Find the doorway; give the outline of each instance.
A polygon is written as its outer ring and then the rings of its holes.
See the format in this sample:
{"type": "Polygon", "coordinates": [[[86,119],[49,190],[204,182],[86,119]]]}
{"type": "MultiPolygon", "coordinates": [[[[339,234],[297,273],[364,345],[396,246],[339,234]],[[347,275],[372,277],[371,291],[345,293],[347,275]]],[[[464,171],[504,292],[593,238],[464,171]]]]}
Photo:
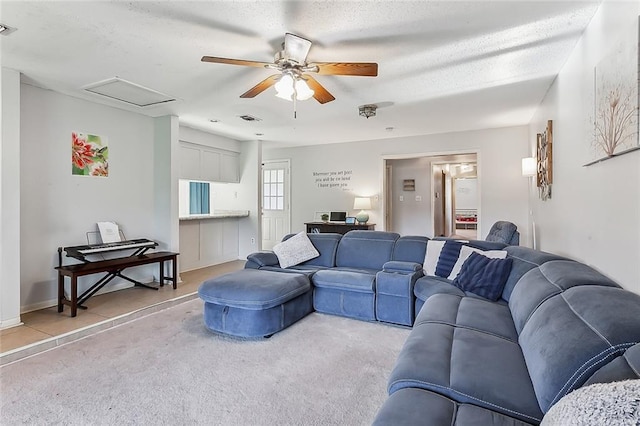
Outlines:
{"type": "Polygon", "coordinates": [[[290,160],[274,160],[272,161],[265,161],[262,165],[261,179],[262,183],[261,209],[262,215],[262,239],[261,250],[271,250],[286,234],[290,233],[291,214],[290,209],[290,160]]]}
{"type": "Polygon", "coordinates": [[[399,233],[403,235],[424,235],[430,237],[439,236],[470,239],[478,236],[478,219],[480,212],[480,187],[477,183],[477,152],[430,155],[423,154],[406,157],[384,159],[384,176],[383,189],[385,198],[384,203],[385,230],[399,233]],[[455,210],[465,210],[475,218],[475,223],[459,224],[460,215],[465,212],[455,210]],[[466,179],[475,179],[475,187],[473,191],[465,187],[466,179]],[[465,199],[465,195],[475,195],[475,204],[465,199]],[[462,197],[456,192],[463,192],[462,197]]]}
{"type": "Polygon", "coordinates": [[[477,177],[477,162],[468,160],[460,162],[455,158],[442,163],[436,162],[432,167],[434,187],[432,203],[434,210],[433,218],[434,222],[434,235],[452,238],[467,239],[477,239],[478,235],[479,188],[477,177]]]}

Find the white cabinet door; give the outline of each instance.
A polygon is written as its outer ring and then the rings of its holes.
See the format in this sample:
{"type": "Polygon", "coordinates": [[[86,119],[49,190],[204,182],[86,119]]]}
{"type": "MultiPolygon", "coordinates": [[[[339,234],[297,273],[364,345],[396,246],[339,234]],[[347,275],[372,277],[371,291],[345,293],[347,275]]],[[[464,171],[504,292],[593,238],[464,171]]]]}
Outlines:
{"type": "Polygon", "coordinates": [[[200,256],[200,220],[190,220],[188,221],[181,221],[179,227],[179,247],[180,255],[178,258],[181,272],[199,268],[202,267],[200,256]]]}
{"type": "Polygon", "coordinates": [[[180,178],[183,179],[200,180],[200,149],[185,145],[180,145],[180,178]]]}
{"type": "Polygon", "coordinates": [[[229,261],[237,259],[239,254],[239,219],[224,219],[223,224],[223,233],[222,237],[223,245],[223,261],[229,261]]]}
{"type": "Polygon", "coordinates": [[[223,153],[220,158],[220,181],[225,182],[235,183],[239,182],[239,173],[238,154],[225,154],[223,153]]]}
{"type": "Polygon", "coordinates": [[[207,181],[220,181],[220,161],[221,155],[219,152],[207,150],[201,150],[201,160],[200,179],[207,181]]]}

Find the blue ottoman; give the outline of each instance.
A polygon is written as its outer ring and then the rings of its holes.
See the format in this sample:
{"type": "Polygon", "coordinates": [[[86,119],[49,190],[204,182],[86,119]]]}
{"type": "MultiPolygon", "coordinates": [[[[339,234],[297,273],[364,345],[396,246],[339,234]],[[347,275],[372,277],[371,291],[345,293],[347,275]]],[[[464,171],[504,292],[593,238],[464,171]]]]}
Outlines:
{"type": "Polygon", "coordinates": [[[312,288],[307,276],[302,274],[246,269],[207,280],[201,284],[198,290],[199,297],[204,301],[204,324],[212,331],[240,337],[260,337],[269,336],[291,325],[313,311],[312,288]]]}

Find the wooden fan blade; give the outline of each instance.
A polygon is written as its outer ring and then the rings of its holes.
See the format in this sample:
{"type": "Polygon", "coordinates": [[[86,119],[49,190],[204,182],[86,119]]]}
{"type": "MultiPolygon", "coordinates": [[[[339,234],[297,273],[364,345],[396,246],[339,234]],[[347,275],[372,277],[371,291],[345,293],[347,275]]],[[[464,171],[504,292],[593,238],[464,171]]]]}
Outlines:
{"type": "Polygon", "coordinates": [[[251,61],[245,60],[224,58],[208,56],[203,56],[201,60],[202,62],[206,62],[237,65],[243,66],[260,67],[265,67],[272,64],[267,62],[251,61]]]}
{"type": "Polygon", "coordinates": [[[272,86],[278,81],[282,74],[274,74],[259,83],[240,96],[240,98],[252,98],[256,96],[272,86]]]}
{"type": "Polygon", "coordinates": [[[323,75],[340,75],[363,76],[369,76],[373,77],[377,76],[378,68],[378,63],[347,63],[325,62],[318,63],[313,63],[308,66],[318,66],[318,74],[323,75]]]}
{"type": "Polygon", "coordinates": [[[319,82],[309,75],[305,74],[303,77],[307,84],[314,92],[313,97],[321,104],[323,104],[335,100],[335,97],[324,88],[319,82]]]}

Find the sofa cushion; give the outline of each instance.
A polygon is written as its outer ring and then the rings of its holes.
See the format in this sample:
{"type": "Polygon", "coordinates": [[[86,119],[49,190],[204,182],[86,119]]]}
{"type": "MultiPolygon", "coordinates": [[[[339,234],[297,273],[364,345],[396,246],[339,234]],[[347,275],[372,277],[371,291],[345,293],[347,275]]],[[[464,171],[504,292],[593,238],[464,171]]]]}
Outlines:
{"type": "Polygon", "coordinates": [[[308,277],[302,274],[298,274],[249,269],[244,269],[210,279],[202,283],[198,290],[199,297],[208,303],[252,310],[264,310],[281,304],[309,291],[311,287],[308,277]]]}
{"type": "Polygon", "coordinates": [[[512,260],[501,258],[490,258],[478,253],[473,252],[464,263],[460,272],[454,281],[455,285],[465,291],[471,292],[485,298],[494,301],[498,300],[502,293],[507,278],[511,268],[512,260]]]}
{"type": "Polygon", "coordinates": [[[428,302],[427,308],[421,310],[417,316],[414,325],[426,323],[440,323],[465,328],[497,336],[518,343],[518,335],[514,326],[508,306],[505,304],[492,302],[484,299],[448,294],[435,294],[428,302]]]}
{"type": "Polygon", "coordinates": [[[424,260],[428,238],[421,236],[402,236],[396,240],[392,256],[392,260],[397,261],[417,263],[422,264],[424,260]]]}
{"type": "MultiPolygon", "coordinates": [[[[542,416],[520,347],[516,342],[490,334],[447,324],[426,322],[415,325],[401,351],[390,377],[388,390],[390,394],[405,388],[419,388],[436,392],[457,402],[476,405],[526,422],[537,423],[541,420],[542,416]]],[[[422,312],[428,311],[436,296],[427,301],[422,312]]]]}
{"type": "Polygon", "coordinates": [[[357,292],[365,292],[370,293],[375,291],[375,283],[376,271],[366,270],[351,270],[339,268],[333,268],[331,269],[321,270],[315,273],[312,277],[313,284],[317,287],[341,289],[357,292]]]}
{"type": "Polygon", "coordinates": [[[347,233],[342,237],[338,245],[336,256],[336,266],[340,267],[359,268],[380,271],[386,262],[390,261],[396,240],[400,237],[397,233],[378,231],[366,231],[354,230],[347,233]]]}
{"type": "Polygon", "coordinates": [[[468,404],[461,404],[439,394],[422,389],[412,388],[404,388],[390,395],[378,412],[373,424],[375,426],[422,425],[475,426],[483,426],[487,425],[498,426],[526,426],[531,424],[497,413],[494,411],[468,404]]]}
{"type": "Polygon", "coordinates": [[[305,232],[301,232],[288,239],[277,244],[273,247],[273,251],[278,258],[279,263],[282,268],[286,268],[294,266],[319,256],[320,254],[314,246],[305,232]]]}
{"type": "Polygon", "coordinates": [[[640,341],[640,295],[619,288],[593,285],[576,286],[549,298],[536,309],[524,326],[519,336],[519,340],[540,407],[545,412],[562,397],[583,384],[606,364],[624,355],[625,351],[640,341]]]}
{"type": "Polygon", "coordinates": [[[503,249],[508,252],[508,257],[513,259],[512,268],[504,288],[502,296],[504,300],[509,301],[514,287],[523,275],[530,270],[552,260],[568,260],[565,258],[552,254],[520,246],[508,246],[503,249]]]}
{"type": "Polygon", "coordinates": [[[521,331],[525,324],[536,309],[549,298],[575,286],[592,285],[619,287],[616,283],[585,264],[569,260],[550,260],[540,266],[532,269],[522,276],[512,293],[509,304],[517,331],[521,331]]]}

